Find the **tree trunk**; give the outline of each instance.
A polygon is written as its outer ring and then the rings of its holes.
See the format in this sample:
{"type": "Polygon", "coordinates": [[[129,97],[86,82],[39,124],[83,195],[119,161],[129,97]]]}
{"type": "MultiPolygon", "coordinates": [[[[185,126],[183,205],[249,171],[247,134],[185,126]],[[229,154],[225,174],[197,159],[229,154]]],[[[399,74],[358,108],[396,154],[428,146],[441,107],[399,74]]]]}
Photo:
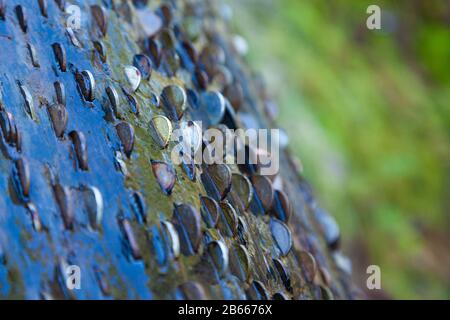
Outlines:
{"type": "MultiPolygon", "coordinates": [[[[303,299],[354,298],[357,294],[351,283],[347,262],[338,251],[339,231],[333,219],[319,207],[286,147],[280,151],[280,171],[270,176],[260,175],[261,164],[207,164],[174,163],[172,152],[177,143],[169,138],[172,129],[188,124],[188,132],[195,132],[188,120],[203,120],[203,128],[275,128],[272,105],[260,80],[249,73],[243,58],[245,47],[240,40],[232,37],[227,26],[228,12],[221,2],[203,1],[170,1],[163,4],[155,1],[74,1],[71,7],[62,0],[0,1],[0,102],[1,106],[0,207],[0,297],[10,298],[101,299],[109,298],[170,299],[178,298],[199,299],[303,299]]],[[[246,151],[257,152],[251,145],[246,151]]]]}

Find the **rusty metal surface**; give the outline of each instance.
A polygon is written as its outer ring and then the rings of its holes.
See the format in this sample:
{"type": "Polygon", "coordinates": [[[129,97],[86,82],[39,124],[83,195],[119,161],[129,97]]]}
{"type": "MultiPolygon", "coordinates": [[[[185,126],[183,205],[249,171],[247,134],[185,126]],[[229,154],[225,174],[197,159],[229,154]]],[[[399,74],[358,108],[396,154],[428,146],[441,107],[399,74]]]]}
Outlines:
{"type": "Polygon", "coordinates": [[[81,25],[79,30],[67,29],[63,0],[0,1],[0,96],[1,112],[0,197],[0,297],[34,299],[184,299],[298,299],[353,298],[357,295],[338,251],[339,232],[330,216],[319,208],[307,184],[286,149],[281,152],[280,174],[269,178],[259,176],[252,166],[173,166],[170,158],[173,142],[164,141],[171,125],[175,127],[179,120],[213,120],[204,109],[199,111],[195,99],[215,90],[223,93],[227,106],[220,122],[230,127],[244,128],[252,123],[261,128],[277,127],[265,108],[268,98],[259,80],[250,74],[231,39],[221,3],[209,1],[133,1],[70,1],[81,9],[81,25]],[[65,266],[74,264],[81,267],[81,290],[68,290],[65,285],[65,266]],[[136,90],[133,64],[139,67],[142,78],[136,90]],[[182,106],[177,103],[184,93],[187,100],[182,106]]]}

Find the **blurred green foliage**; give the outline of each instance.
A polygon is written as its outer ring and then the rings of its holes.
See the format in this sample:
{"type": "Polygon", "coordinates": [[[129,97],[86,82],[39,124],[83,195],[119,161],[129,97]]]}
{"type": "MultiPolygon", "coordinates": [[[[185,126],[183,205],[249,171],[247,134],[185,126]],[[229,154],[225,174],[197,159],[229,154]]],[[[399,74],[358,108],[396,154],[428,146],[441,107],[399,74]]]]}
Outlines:
{"type": "Polygon", "coordinates": [[[303,163],[305,176],[309,178],[322,204],[335,215],[342,229],[344,250],[354,261],[355,280],[362,289],[365,284],[365,269],[370,263],[381,266],[384,296],[396,298],[450,298],[450,199],[450,9],[448,1],[407,1],[325,0],[304,1],[294,0],[228,0],[234,11],[234,30],[248,39],[250,50],[247,59],[254,69],[262,72],[271,92],[280,105],[279,124],[286,129],[290,137],[290,149],[303,163]],[[382,9],[382,30],[372,31],[366,28],[366,8],[371,4],[378,4],[382,9]]]}

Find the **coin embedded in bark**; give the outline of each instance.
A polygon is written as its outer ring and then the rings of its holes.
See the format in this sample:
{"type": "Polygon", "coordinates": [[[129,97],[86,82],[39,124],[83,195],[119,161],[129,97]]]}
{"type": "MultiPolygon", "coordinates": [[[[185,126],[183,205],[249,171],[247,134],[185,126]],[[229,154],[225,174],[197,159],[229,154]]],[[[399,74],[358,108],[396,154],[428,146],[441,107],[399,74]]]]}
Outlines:
{"type": "Polygon", "coordinates": [[[95,278],[102,293],[106,296],[110,296],[111,294],[110,286],[106,278],[105,274],[98,266],[94,266],[93,270],[94,272],[95,278]]]}
{"type": "Polygon", "coordinates": [[[339,245],[340,236],[340,232],[339,227],[335,219],[328,213],[324,210],[320,208],[316,208],[314,211],[317,220],[323,232],[328,246],[333,250],[337,249],[339,245]]]}
{"type": "Polygon", "coordinates": [[[78,167],[83,170],[88,170],[87,149],[86,141],[85,137],[83,133],[79,131],[74,130],[69,133],[69,137],[71,138],[76,157],[77,159],[78,167]]]}
{"type": "Polygon", "coordinates": [[[205,291],[203,287],[200,283],[192,281],[188,281],[178,286],[176,290],[176,295],[180,297],[181,299],[190,300],[206,300],[207,298],[205,291]]]}
{"type": "Polygon", "coordinates": [[[95,79],[92,73],[88,70],[85,70],[81,72],[76,72],[75,76],[78,87],[84,99],[91,102],[94,100],[95,90],[95,79]]]}
{"type": "Polygon", "coordinates": [[[323,267],[319,267],[319,270],[318,268],[320,279],[321,279],[323,284],[327,286],[329,286],[331,281],[331,277],[330,273],[327,268],[323,267]]]}
{"type": "Polygon", "coordinates": [[[339,269],[350,275],[352,274],[352,263],[350,259],[339,251],[337,251],[333,253],[333,257],[336,264],[339,269]]]}
{"type": "Polygon", "coordinates": [[[204,47],[200,54],[199,58],[199,62],[201,66],[205,69],[208,74],[211,78],[214,74],[218,66],[225,64],[225,53],[223,49],[217,45],[213,44],[212,45],[208,45],[204,47]]]}
{"type": "Polygon", "coordinates": [[[286,223],[288,222],[291,214],[291,206],[289,200],[287,196],[284,192],[279,190],[275,190],[274,195],[274,200],[272,206],[272,211],[271,211],[275,217],[282,221],[286,223]]]}
{"type": "Polygon", "coordinates": [[[197,87],[201,88],[200,89],[204,90],[207,88],[209,81],[208,75],[207,75],[205,71],[199,68],[196,68],[193,75],[193,80],[197,87]]]}
{"type": "Polygon", "coordinates": [[[93,41],[94,48],[100,58],[100,60],[104,63],[106,63],[107,55],[107,51],[106,47],[103,42],[99,40],[94,40],[96,41],[93,41]]]}
{"type": "Polygon", "coordinates": [[[30,171],[28,161],[24,158],[20,158],[15,160],[12,174],[13,178],[14,185],[21,200],[24,200],[28,198],[30,189],[30,171]]]}
{"type": "Polygon", "coordinates": [[[216,200],[219,201],[224,199],[230,190],[231,186],[231,169],[225,164],[214,164],[206,166],[201,176],[202,182],[208,194],[216,200]]]}
{"type": "Polygon", "coordinates": [[[137,218],[140,223],[145,222],[147,222],[146,209],[145,199],[143,195],[138,191],[132,191],[131,194],[131,204],[132,208],[135,213],[137,218]]]}
{"type": "Polygon", "coordinates": [[[172,7],[171,5],[167,3],[163,3],[156,12],[162,17],[164,25],[168,27],[171,23],[173,18],[173,12],[172,7]]]}
{"type": "Polygon", "coordinates": [[[132,256],[135,260],[141,260],[142,256],[141,251],[134,232],[132,227],[128,219],[123,219],[121,222],[121,226],[125,237],[127,240],[130,247],[131,252],[132,256]]]}
{"type": "Polygon", "coordinates": [[[292,291],[291,283],[290,274],[289,270],[281,260],[277,258],[278,259],[273,259],[274,264],[277,271],[285,287],[288,291],[292,291]]]}
{"type": "Polygon", "coordinates": [[[180,67],[181,62],[178,53],[175,49],[165,49],[161,51],[159,58],[159,62],[158,69],[160,72],[164,74],[168,77],[174,77],[180,67]]]}
{"type": "Polygon", "coordinates": [[[289,298],[285,293],[281,292],[277,292],[272,296],[272,300],[289,300],[289,298]]]}
{"type": "Polygon", "coordinates": [[[91,5],[91,12],[92,16],[98,27],[100,31],[102,36],[105,36],[107,31],[107,22],[106,11],[104,7],[99,5],[91,5]]]}
{"type": "Polygon", "coordinates": [[[124,152],[127,157],[130,157],[134,147],[134,142],[135,138],[134,129],[132,125],[126,122],[122,121],[123,122],[119,122],[116,126],[116,130],[122,145],[124,152]]]}
{"type": "Polygon", "coordinates": [[[247,54],[248,50],[248,45],[247,40],[242,36],[237,34],[232,37],[232,44],[234,48],[239,55],[244,56],[247,54]]]}
{"type": "Polygon", "coordinates": [[[146,53],[148,53],[150,58],[151,58],[154,65],[156,67],[160,65],[160,59],[161,51],[160,44],[153,38],[148,38],[144,40],[144,46],[146,50],[146,53]]]}
{"type": "Polygon", "coordinates": [[[282,256],[286,256],[289,252],[292,246],[292,240],[291,233],[288,227],[282,222],[274,218],[271,218],[270,223],[270,229],[275,243],[280,250],[282,255],[282,256]]]}
{"type": "Polygon", "coordinates": [[[161,228],[164,236],[166,240],[170,245],[171,254],[172,254],[174,258],[178,257],[180,253],[180,244],[179,237],[174,225],[171,222],[163,220],[162,222],[161,220],[161,228]]]}
{"type": "MultiPolygon", "coordinates": [[[[213,87],[218,88],[217,90],[221,91],[222,92],[228,85],[232,83],[233,79],[233,75],[229,69],[224,66],[219,66],[221,67],[218,67],[211,81],[213,87]]],[[[223,95],[228,98],[230,100],[225,94],[223,95]]]]}
{"type": "Polygon", "coordinates": [[[152,137],[159,145],[160,147],[165,148],[169,143],[172,132],[172,126],[171,122],[168,118],[164,116],[159,115],[152,118],[150,122],[149,130],[152,137]]]}
{"type": "Polygon", "coordinates": [[[208,121],[208,125],[215,125],[221,122],[224,115],[225,109],[225,100],[223,96],[220,92],[214,91],[206,92],[200,95],[200,109],[205,115],[208,121]]]}
{"type": "Polygon", "coordinates": [[[317,272],[317,264],[314,257],[313,258],[312,254],[306,251],[299,251],[297,254],[298,259],[300,264],[300,267],[307,281],[311,283],[314,281],[315,276],[317,272]]]}
{"type": "Polygon", "coordinates": [[[133,114],[134,113],[135,115],[139,115],[140,111],[140,105],[137,99],[124,88],[122,88],[122,92],[123,92],[130,107],[133,114]]]}
{"type": "Polygon", "coordinates": [[[56,201],[58,204],[63,221],[66,229],[72,229],[73,227],[74,216],[73,205],[72,192],[70,188],[61,184],[57,184],[53,186],[56,201]]]}
{"type": "Polygon", "coordinates": [[[191,89],[187,89],[186,91],[187,99],[187,103],[189,107],[193,110],[195,110],[199,109],[199,98],[198,94],[195,90],[191,89]]]}
{"type": "Polygon", "coordinates": [[[192,206],[187,204],[181,204],[174,207],[173,223],[177,229],[180,240],[181,252],[185,255],[189,256],[194,254],[198,249],[200,245],[201,239],[201,228],[200,215],[196,209],[192,206]]]}
{"type": "Polygon", "coordinates": [[[89,223],[92,229],[98,229],[101,224],[103,213],[103,209],[104,207],[102,194],[98,188],[94,186],[83,186],[82,190],[83,194],[83,198],[85,207],[88,214],[89,223]]]}
{"type": "Polygon", "coordinates": [[[152,170],[162,191],[167,195],[170,195],[175,184],[176,178],[176,172],[172,165],[162,161],[156,161],[152,160],[151,162],[152,170]]]}
{"type": "Polygon", "coordinates": [[[208,228],[213,228],[217,225],[219,218],[219,211],[220,209],[218,204],[213,198],[206,196],[202,196],[200,197],[201,207],[201,211],[203,219],[208,228]]]}
{"type": "Polygon", "coordinates": [[[163,24],[162,23],[162,19],[147,7],[144,7],[144,8],[137,10],[136,13],[137,16],[143,31],[146,37],[151,37],[158,33],[161,28],[163,24]]]}
{"type": "Polygon", "coordinates": [[[158,108],[160,107],[160,100],[159,96],[153,93],[152,92],[150,99],[150,104],[158,108]]]}
{"type": "Polygon", "coordinates": [[[243,103],[244,99],[244,95],[243,90],[241,86],[238,82],[234,82],[227,85],[224,89],[224,95],[229,101],[234,109],[235,110],[239,110],[241,107],[243,103]]]}
{"type": "Polygon", "coordinates": [[[323,300],[334,300],[334,296],[332,292],[328,287],[320,285],[319,287],[320,287],[321,296],[323,300]]]}
{"type": "Polygon", "coordinates": [[[33,66],[37,68],[41,67],[40,66],[39,60],[34,46],[30,43],[27,44],[27,45],[30,56],[31,61],[33,66]]]}
{"type": "Polygon", "coordinates": [[[260,281],[255,280],[247,291],[248,298],[251,300],[267,300],[269,299],[269,295],[266,288],[265,287],[260,281]]]}
{"type": "Polygon", "coordinates": [[[39,215],[38,210],[36,206],[33,202],[27,202],[26,207],[29,214],[31,218],[32,223],[34,230],[38,232],[42,230],[42,224],[39,215]]]}
{"type": "Polygon", "coordinates": [[[243,216],[238,216],[238,237],[241,243],[242,243],[245,245],[247,244],[249,231],[248,230],[248,225],[243,216]]]}
{"type": "Polygon", "coordinates": [[[56,99],[58,103],[59,104],[66,105],[66,100],[65,89],[64,84],[60,81],[55,81],[54,83],[54,87],[56,95],[56,99]]]}
{"type": "Polygon", "coordinates": [[[245,176],[241,174],[233,173],[231,183],[232,184],[229,196],[235,205],[243,212],[248,208],[252,199],[253,195],[253,188],[251,183],[249,179],[245,176]]]}
{"type": "Polygon", "coordinates": [[[222,213],[220,216],[218,226],[221,231],[226,235],[230,237],[231,237],[237,234],[238,226],[238,217],[235,210],[228,201],[225,201],[220,203],[220,205],[222,213]]]}
{"type": "Polygon", "coordinates": [[[183,41],[182,44],[182,46],[184,50],[193,64],[196,64],[198,56],[198,55],[197,51],[192,42],[188,41],[183,41]]]}
{"type": "Polygon", "coordinates": [[[173,33],[172,29],[167,28],[163,28],[160,32],[157,37],[161,44],[162,44],[162,48],[166,50],[169,49],[173,49],[175,46],[176,41],[175,38],[174,31],[173,33]]]}
{"type": "Polygon", "coordinates": [[[158,269],[159,273],[163,274],[167,273],[170,266],[170,249],[166,240],[162,234],[161,230],[155,225],[153,225],[149,228],[150,240],[152,247],[152,253],[154,253],[154,259],[158,265],[158,269]]]}
{"type": "Polygon", "coordinates": [[[161,100],[163,108],[165,112],[169,119],[173,121],[177,121],[181,119],[186,108],[186,94],[184,89],[177,85],[169,85],[164,88],[161,94],[161,100]]]}
{"type": "Polygon", "coordinates": [[[25,102],[26,111],[30,117],[34,120],[36,120],[36,114],[35,116],[34,106],[33,97],[26,86],[23,84],[19,82],[19,86],[20,90],[25,102]]]}
{"type": "Polygon", "coordinates": [[[65,6],[66,4],[65,0],[55,0],[56,3],[58,7],[61,11],[64,11],[65,10],[65,6]]]}
{"type": "Polygon", "coordinates": [[[207,250],[220,277],[224,276],[227,271],[228,271],[229,259],[228,247],[226,245],[223,241],[219,240],[220,241],[214,241],[210,242],[207,246],[207,250]]]}
{"type": "Polygon", "coordinates": [[[120,102],[119,97],[117,92],[113,86],[108,86],[106,89],[107,96],[110,103],[115,116],[117,117],[118,113],[118,107],[120,102]]]}
{"type": "Polygon", "coordinates": [[[67,61],[66,52],[64,46],[60,43],[53,43],[52,47],[53,49],[54,55],[57,62],[61,71],[64,72],[66,72],[67,65],[67,61]]]}
{"type": "Polygon", "coordinates": [[[194,159],[188,159],[185,157],[184,156],[181,160],[181,165],[187,176],[191,181],[196,181],[196,167],[194,159]]]}
{"type": "Polygon", "coordinates": [[[16,139],[17,131],[15,122],[14,117],[11,113],[4,110],[0,110],[0,123],[3,135],[4,138],[7,143],[12,144],[14,143],[16,139]]]}
{"type": "Polygon", "coordinates": [[[15,8],[16,15],[19,22],[19,24],[23,32],[26,33],[28,28],[27,20],[26,15],[26,10],[21,5],[17,5],[15,8]]]}
{"type": "Polygon", "coordinates": [[[141,73],[136,67],[132,66],[126,66],[124,69],[126,79],[128,84],[128,88],[133,92],[137,90],[140,84],[141,80],[141,73]]]}
{"type": "Polygon", "coordinates": [[[238,277],[242,282],[249,282],[251,274],[250,269],[250,258],[247,250],[244,246],[240,244],[236,244],[230,251],[230,269],[231,273],[238,277]]]}
{"type": "Polygon", "coordinates": [[[254,191],[253,202],[262,208],[263,213],[264,213],[271,209],[274,197],[274,191],[270,179],[265,176],[259,175],[253,175],[251,179],[253,185],[254,191]]]}
{"type": "Polygon", "coordinates": [[[61,104],[54,104],[48,107],[48,109],[49,115],[52,122],[53,126],[56,136],[60,138],[63,136],[66,129],[68,120],[68,116],[66,108],[61,104]]]}
{"type": "Polygon", "coordinates": [[[120,151],[116,151],[115,154],[115,162],[116,168],[120,170],[124,176],[128,176],[128,172],[126,164],[123,159],[122,153],[120,151]]]}
{"type": "Polygon", "coordinates": [[[133,59],[133,66],[137,68],[140,72],[143,78],[147,80],[150,78],[152,71],[152,63],[149,57],[144,54],[136,54],[133,59]]]}

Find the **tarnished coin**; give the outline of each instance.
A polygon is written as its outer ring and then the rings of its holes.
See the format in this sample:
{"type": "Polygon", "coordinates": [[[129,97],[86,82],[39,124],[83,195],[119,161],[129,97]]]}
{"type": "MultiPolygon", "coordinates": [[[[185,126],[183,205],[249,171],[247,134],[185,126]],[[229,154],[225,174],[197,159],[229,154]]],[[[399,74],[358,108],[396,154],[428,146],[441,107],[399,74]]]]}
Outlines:
{"type": "Polygon", "coordinates": [[[218,204],[213,198],[206,196],[202,196],[200,197],[201,207],[201,211],[204,223],[210,228],[214,228],[217,224],[219,219],[220,211],[220,209],[218,204]]]}
{"type": "Polygon", "coordinates": [[[271,218],[270,223],[270,229],[275,243],[281,252],[281,255],[284,256],[288,254],[292,246],[292,238],[291,233],[288,227],[282,222],[274,218],[271,218]]]}
{"type": "Polygon", "coordinates": [[[124,69],[125,76],[127,81],[128,88],[133,92],[137,90],[140,84],[141,80],[141,73],[136,67],[132,66],[126,66],[124,69]]]}
{"type": "Polygon", "coordinates": [[[102,36],[105,36],[107,32],[107,28],[108,26],[107,22],[108,20],[105,8],[103,6],[97,5],[91,5],[90,10],[91,8],[91,14],[96,24],[100,31],[102,36]]]}
{"type": "Polygon", "coordinates": [[[232,176],[230,168],[225,164],[211,164],[213,165],[206,166],[201,176],[201,179],[206,190],[210,196],[219,201],[225,198],[231,188],[231,178],[232,176]]]}
{"type": "Polygon", "coordinates": [[[173,121],[177,121],[181,119],[186,108],[186,94],[184,89],[177,85],[169,85],[164,88],[161,94],[161,100],[163,108],[165,112],[169,119],[173,121]]]}
{"type": "Polygon", "coordinates": [[[174,212],[173,223],[178,232],[179,237],[180,241],[181,252],[185,255],[193,255],[198,249],[200,245],[201,239],[201,229],[200,214],[193,206],[186,204],[175,205],[174,212]]]}
{"type": "Polygon", "coordinates": [[[291,206],[289,200],[287,196],[284,192],[279,190],[275,190],[274,193],[274,201],[273,201],[271,213],[278,219],[286,223],[288,222],[291,215],[291,206]]]}
{"type": "Polygon", "coordinates": [[[200,283],[192,281],[188,281],[178,286],[176,290],[176,297],[187,300],[203,300],[207,299],[207,297],[205,291],[203,287],[200,283]]]}
{"type": "Polygon", "coordinates": [[[120,122],[116,125],[116,130],[122,145],[123,149],[124,152],[127,157],[131,157],[130,156],[134,147],[134,142],[135,138],[134,129],[132,125],[124,121],[120,122]]]}
{"type": "Polygon", "coordinates": [[[52,46],[55,58],[58,64],[60,69],[62,72],[66,72],[67,64],[67,59],[66,52],[64,46],[60,43],[54,43],[52,46]]]}
{"type": "Polygon", "coordinates": [[[250,257],[245,246],[239,244],[234,246],[230,250],[230,271],[239,278],[242,282],[249,282],[251,275],[250,257]]]}
{"type": "Polygon", "coordinates": [[[77,161],[78,165],[79,168],[83,170],[88,170],[87,148],[86,139],[83,133],[79,131],[74,130],[69,133],[69,137],[71,138],[77,161]]]}
{"type": "Polygon", "coordinates": [[[30,170],[28,162],[25,158],[20,158],[16,160],[15,159],[14,163],[12,175],[14,185],[21,200],[25,200],[29,197],[30,187],[30,170]]]}
{"type": "Polygon", "coordinates": [[[229,257],[228,248],[224,242],[220,240],[216,241],[213,241],[208,244],[207,247],[208,252],[217,271],[220,277],[224,276],[228,269],[229,261],[229,257]]]}
{"type": "Polygon", "coordinates": [[[152,170],[162,191],[167,195],[170,195],[175,184],[176,178],[176,172],[172,165],[166,162],[152,160],[151,162],[152,170]]]}
{"type": "Polygon", "coordinates": [[[84,204],[87,212],[90,226],[93,229],[98,229],[101,225],[103,214],[103,210],[104,206],[103,201],[103,197],[100,191],[97,187],[93,186],[83,186],[82,188],[84,204]]]}
{"type": "Polygon", "coordinates": [[[248,208],[253,197],[253,188],[251,183],[249,179],[245,176],[241,174],[233,173],[231,182],[232,184],[230,192],[228,196],[233,203],[243,212],[248,208]]]}
{"type": "Polygon", "coordinates": [[[168,145],[173,130],[171,122],[168,118],[164,116],[159,115],[152,118],[150,122],[149,129],[151,136],[160,147],[164,148],[168,145]]]}
{"type": "Polygon", "coordinates": [[[48,107],[48,112],[53,125],[54,130],[57,137],[61,138],[63,136],[66,129],[68,120],[68,116],[67,111],[64,105],[60,104],[54,104],[48,107]]]}
{"type": "Polygon", "coordinates": [[[88,70],[84,70],[84,71],[75,73],[75,78],[80,92],[85,100],[88,101],[92,102],[94,100],[95,96],[95,79],[92,73],[88,70]]]}
{"type": "Polygon", "coordinates": [[[133,66],[137,68],[140,72],[142,77],[143,78],[147,80],[150,78],[152,71],[152,63],[149,57],[144,54],[138,54],[134,56],[133,61],[133,66]]]}

